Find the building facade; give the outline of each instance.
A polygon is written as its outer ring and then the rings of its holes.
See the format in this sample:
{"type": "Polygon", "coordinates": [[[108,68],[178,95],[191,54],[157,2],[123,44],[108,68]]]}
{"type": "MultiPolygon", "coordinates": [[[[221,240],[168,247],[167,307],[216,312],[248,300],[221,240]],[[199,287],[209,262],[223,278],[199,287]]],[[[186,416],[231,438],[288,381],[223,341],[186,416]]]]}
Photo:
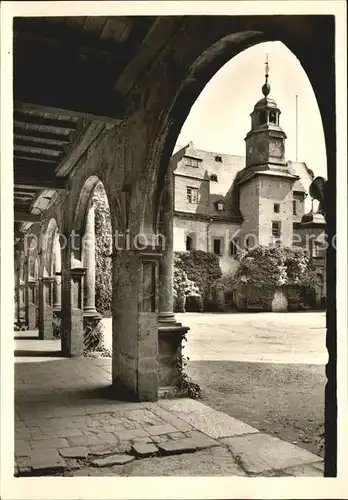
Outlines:
{"type": "Polygon", "coordinates": [[[245,136],[246,152],[245,157],[196,149],[192,142],[176,151],[171,158],[171,170],[174,180],[174,251],[203,250],[218,255],[222,272],[227,274],[238,267],[236,256],[240,250],[251,248],[256,245],[305,246],[309,251],[316,269],[317,279],[316,303],[322,302],[326,298],[325,221],[320,209],[314,209],[314,202],[308,197],[309,187],[314,178],[314,174],[305,163],[286,160],[285,151],[286,135],[280,124],[281,111],[271,96],[267,73],[266,80],[262,88],[263,97],[256,103],[251,114],[251,129],[245,136]]]}

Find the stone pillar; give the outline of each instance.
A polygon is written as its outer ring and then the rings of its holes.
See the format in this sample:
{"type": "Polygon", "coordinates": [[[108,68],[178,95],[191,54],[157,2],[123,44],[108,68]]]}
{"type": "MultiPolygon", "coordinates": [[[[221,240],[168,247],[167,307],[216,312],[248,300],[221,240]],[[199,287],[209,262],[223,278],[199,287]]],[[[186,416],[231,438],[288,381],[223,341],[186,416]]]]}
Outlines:
{"type": "Polygon", "coordinates": [[[27,324],[29,330],[33,330],[37,328],[36,322],[36,318],[37,286],[37,280],[33,278],[29,278],[27,285],[27,324]]]}
{"type": "Polygon", "coordinates": [[[169,392],[176,388],[180,384],[181,366],[182,344],[183,338],[189,329],[176,321],[173,311],[173,279],[174,261],[173,238],[173,197],[172,178],[170,172],[167,178],[161,206],[160,223],[160,239],[163,243],[163,254],[159,264],[159,311],[158,334],[159,364],[159,393],[165,392],[169,392]]]}
{"type": "Polygon", "coordinates": [[[19,279],[18,284],[18,293],[17,297],[18,309],[18,321],[23,322],[25,322],[26,318],[26,312],[25,293],[25,289],[26,287],[25,282],[21,279],[19,279]]]}
{"type": "Polygon", "coordinates": [[[95,272],[96,268],[95,255],[95,209],[92,201],[88,211],[85,232],[83,240],[83,264],[86,269],[86,274],[84,282],[84,291],[85,301],[83,311],[84,316],[93,317],[101,317],[95,307],[95,272]]]}
{"type": "Polygon", "coordinates": [[[54,241],[54,248],[55,270],[55,280],[53,286],[53,312],[61,312],[61,297],[62,293],[61,288],[61,250],[59,240],[59,235],[57,234],[54,241]]]}
{"type": "Polygon", "coordinates": [[[39,338],[43,340],[53,339],[53,303],[52,290],[54,279],[54,277],[44,277],[39,280],[39,338]]]}
{"type": "Polygon", "coordinates": [[[84,278],[86,269],[82,267],[77,267],[64,271],[63,276],[63,298],[62,321],[62,352],[64,356],[73,357],[82,356],[84,347],[83,307],[83,295],[84,278]]]}
{"type": "Polygon", "coordinates": [[[158,260],[160,256],[159,251],[149,248],[142,250],[122,250],[116,252],[113,262],[113,341],[112,378],[116,397],[120,390],[126,390],[127,397],[140,401],[155,401],[158,397],[158,260]]]}

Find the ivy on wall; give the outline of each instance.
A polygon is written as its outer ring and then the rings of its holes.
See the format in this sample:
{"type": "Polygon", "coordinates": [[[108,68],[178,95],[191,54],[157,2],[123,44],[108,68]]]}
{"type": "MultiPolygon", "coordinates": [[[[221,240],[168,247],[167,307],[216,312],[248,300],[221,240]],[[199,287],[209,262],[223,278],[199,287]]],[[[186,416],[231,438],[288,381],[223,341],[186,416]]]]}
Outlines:
{"type": "Polygon", "coordinates": [[[226,293],[232,290],[237,290],[240,299],[249,304],[258,304],[263,308],[268,309],[276,288],[282,287],[286,289],[287,296],[290,301],[298,302],[304,290],[312,290],[315,285],[315,271],[308,253],[305,249],[298,247],[268,247],[258,246],[248,250],[242,251],[237,257],[239,261],[239,266],[234,274],[229,274],[216,281],[213,286],[213,290],[226,293]]]}
{"type": "MultiPolygon", "coordinates": [[[[201,309],[209,305],[211,293],[210,291],[213,283],[222,276],[218,258],[215,254],[197,250],[190,252],[174,252],[174,294],[178,294],[178,289],[186,289],[185,296],[198,295],[201,297],[202,303],[201,309]],[[182,281],[180,284],[180,276],[182,281]]],[[[201,306],[197,305],[198,311],[201,306]]]]}
{"type": "Polygon", "coordinates": [[[106,194],[103,185],[99,184],[95,189],[93,198],[95,210],[95,254],[96,258],[95,285],[95,302],[97,311],[105,317],[111,317],[112,297],[112,231],[110,210],[106,194]]]}

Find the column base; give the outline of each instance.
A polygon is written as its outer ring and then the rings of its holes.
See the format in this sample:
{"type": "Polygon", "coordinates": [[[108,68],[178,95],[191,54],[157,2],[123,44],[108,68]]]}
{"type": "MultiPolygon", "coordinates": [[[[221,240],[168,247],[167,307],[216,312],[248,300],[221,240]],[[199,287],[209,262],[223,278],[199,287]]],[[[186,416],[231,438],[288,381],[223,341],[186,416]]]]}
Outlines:
{"type": "Polygon", "coordinates": [[[95,309],[84,309],[83,312],[83,317],[87,317],[92,318],[98,320],[98,319],[102,319],[104,317],[95,309]]]}

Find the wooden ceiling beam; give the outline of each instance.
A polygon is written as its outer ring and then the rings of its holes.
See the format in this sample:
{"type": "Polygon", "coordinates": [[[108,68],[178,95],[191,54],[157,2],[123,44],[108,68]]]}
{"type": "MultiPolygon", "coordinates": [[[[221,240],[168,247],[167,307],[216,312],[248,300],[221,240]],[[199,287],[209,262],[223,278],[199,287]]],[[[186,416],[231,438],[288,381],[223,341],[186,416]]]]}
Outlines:
{"type": "Polygon", "coordinates": [[[39,150],[56,152],[56,153],[60,154],[64,153],[64,148],[60,145],[54,144],[50,144],[46,142],[40,141],[34,141],[26,139],[19,138],[15,136],[14,139],[14,145],[17,146],[22,146],[30,148],[34,148],[39,150]]]}
{"type": "MultiPolygon", "coordinates": [[[[35,115],[31,115],[23,113],[24,109],[19,109],[15,103],[15,108],[19,110],[14,112],[13,118],[15,122],[26,124],[30,124],[54,128],[57,129],[68,130],[72,132],[77,130],[77,123],[72,121],[64,120],[60,120],[42,117],[35,115]]],[[[30,111],[33,111],[33,109],[29,110],[30,111]]],[[[29,111],[27,109],[24,111],[29,111]]]]}
{"type": "MultiPolygon", "coordinates": [[[[15,162],[14,171],[14,187],[20,189],[29,189],[38,190],[43,189],[66,190],[67,179],[63,177],[57,177],[52,170],[48,171],[44,168],[40,167],[36,168],[26,168],[26,169],[18,167],[18,162],[15,162]]],[[[37,165],[37,162],[29,162],[35,165],[37,165]]]]}
{"type": "Polygon", "coordinates": [[[53,89],[49,94],[47,86],[43,92],[36,88],[34,92],[28,88],[20,92],[22,100],[15,103],[15,108],[22,111],[33,111],[42,113],[47,112],[65,116],[71,116],[108,123],[119,124],[124,117],[125,107],[124,99],[115,92],[111,94],[98,90],[90,91],[88,98],[84,92],[74,96],[74,92],[68,93],[58,93],[53,89]]]}
{"type": "Polygon", "coordinates": [[[39,139],[43,141],[47,141],[46,144],[58,145],[69,144],[69,136],[61,134],[61,135],[52,132],[39,130],[27,129],[22,128],[15,125],[14,130],[15,136],[19,136],[30,139],[39,139]]]}
{"type": "Polygon", "coordinates": [[[15,158],[18,158],[26,160],[28,159],[42,162],[46,163],[50,163],[54,165],[57,165],[61,159],[61,155],[57,156],[42,153],[25,151],[14,148],[14,154],[15,158]]]}

